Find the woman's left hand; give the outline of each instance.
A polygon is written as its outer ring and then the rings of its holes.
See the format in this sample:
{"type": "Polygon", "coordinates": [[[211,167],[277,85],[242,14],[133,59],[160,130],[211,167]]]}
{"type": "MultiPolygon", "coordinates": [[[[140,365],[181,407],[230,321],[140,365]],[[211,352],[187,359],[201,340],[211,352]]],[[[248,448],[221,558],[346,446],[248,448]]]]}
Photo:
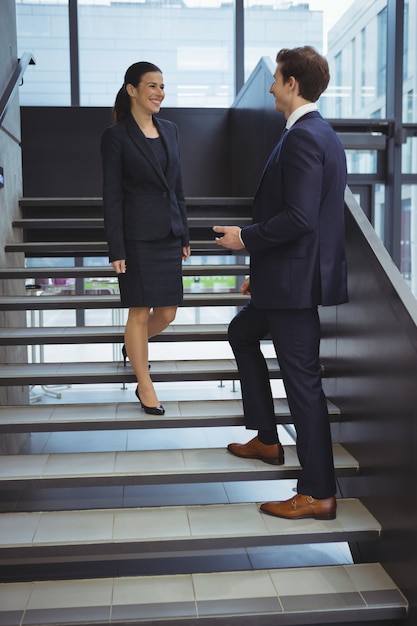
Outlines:
{"type": "Polygon", "coordinates": [[[182,249],[182,257],[183,261],[185,261],[190,257],[191,251],[190,246],[183,246],[182,249]]]}

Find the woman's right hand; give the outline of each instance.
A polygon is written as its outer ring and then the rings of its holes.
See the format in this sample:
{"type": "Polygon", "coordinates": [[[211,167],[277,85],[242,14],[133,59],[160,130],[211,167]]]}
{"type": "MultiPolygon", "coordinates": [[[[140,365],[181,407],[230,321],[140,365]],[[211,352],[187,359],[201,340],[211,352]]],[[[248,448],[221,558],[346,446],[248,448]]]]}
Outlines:
{"type": "Polygon", "coordinates": [[[116,260],[111,262],[111,264],[114,270],[117,274],[125,273],[126,271],[126,262],[123,258],[123,260],[116,260]]]}
{"type": "Polygon", "coordinates": [[[250,288],[250,278],[248,277],[246,277],[240,288],[240,291],[242,295],[246,295],[249,296],[251,295],[250,288]]]}

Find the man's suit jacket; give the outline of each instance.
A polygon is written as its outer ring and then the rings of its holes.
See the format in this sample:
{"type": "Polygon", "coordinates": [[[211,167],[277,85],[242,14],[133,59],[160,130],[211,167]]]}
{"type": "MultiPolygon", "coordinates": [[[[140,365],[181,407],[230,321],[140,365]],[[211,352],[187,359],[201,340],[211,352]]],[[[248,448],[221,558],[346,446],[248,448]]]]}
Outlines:
{"type": "Polygon", "coordinates": [[[263,173],[254,199],[252,224],[241,231],[242,239],[250,255],[250,287],[253,304],[259,308],[271,309],[308,308],[318,305],[334,305],[347,301],[347,273],[345,251],[344,212],[344,194],[346,183],[346,161],[343,148],[334,131],[318,112],[314,111],[303,116],[285,133],[271,154],[263,173]]]}
{"type": "Polygon", "coordinates": [[[186,211],[181,172],[178,133],[177,125],[167,120],[153,118],[167,153],[167,168],[165,174],[153,149],[130,113],[125,119],[106,129],[102,135],[101,146],[103,169],[103,201],[106,236],[108,240],[110,261],[126,258],[124,239],[153,241],[165,238],[172,231],[177,236],[182,238],[182,245],[189,245],[186,211]]]}

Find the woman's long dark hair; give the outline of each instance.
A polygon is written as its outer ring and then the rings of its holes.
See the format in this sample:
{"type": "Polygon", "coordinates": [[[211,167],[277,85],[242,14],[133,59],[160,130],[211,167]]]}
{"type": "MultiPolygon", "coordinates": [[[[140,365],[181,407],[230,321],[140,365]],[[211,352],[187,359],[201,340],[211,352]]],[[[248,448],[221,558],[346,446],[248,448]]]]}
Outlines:
{"type": "Polygon", "coordinates": [[[126,71],[123,85],[117,94],[116,97],[112,112],[112,118],[114,123],[123,120],[130,111],[131,105],[129,96],[126,90],[126,85],[131,84],[135,87],[139,84],[143,75],[149,72],[158,72],[162,74],[162,70],[152,63],[143,61],[132,64],[126,71]]]}

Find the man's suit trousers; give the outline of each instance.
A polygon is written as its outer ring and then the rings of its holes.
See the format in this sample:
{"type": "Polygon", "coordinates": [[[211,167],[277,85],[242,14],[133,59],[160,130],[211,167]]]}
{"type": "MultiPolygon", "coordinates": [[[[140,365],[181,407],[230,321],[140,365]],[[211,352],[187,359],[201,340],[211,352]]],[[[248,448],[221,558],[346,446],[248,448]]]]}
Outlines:
{"type": "Polygon", "coordinates": [[[328,498],[336,493],[331,435],[327,405],[322,386],[319,356],[320,338],[320,323],[317,307],[306,309],[257,309],[250,300],[229,324],[229,341],[235,356],[240,377],[246,428],[258,430],[272,430],[276,428],[273,400],[266,361],[261,350],[260,341],[270,334],[273,342],[281,372],[291,414],[297,435],[296,447],[302,470],[298,482],[298,492],[318,498],[328,498]]]}

